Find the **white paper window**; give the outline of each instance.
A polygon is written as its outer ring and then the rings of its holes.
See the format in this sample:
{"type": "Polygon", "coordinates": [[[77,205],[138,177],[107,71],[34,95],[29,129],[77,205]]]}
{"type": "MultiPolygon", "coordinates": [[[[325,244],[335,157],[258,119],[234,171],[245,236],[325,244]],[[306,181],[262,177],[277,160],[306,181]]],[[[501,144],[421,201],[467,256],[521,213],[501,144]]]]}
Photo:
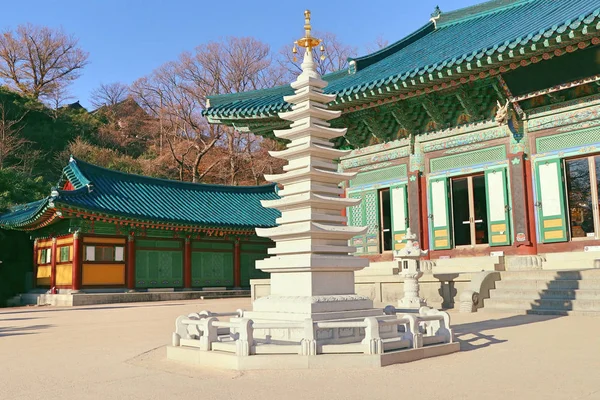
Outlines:
{"type": "Polygon", "coordinates": [[[114,261],[123,261],[124,259],[124,247],[117,247],[119,246],[115,247],[115,252],[114,261]]]}
{"type": "Polygon", "coordinates": [[[392,196],[393,218],[393,231],[402,231],[406,230],[406,225],[405,204],[406,201],[405,196],[405,191],[404,187],[397,187],[392,190],[392,196]]]}
{"type": "Polygon", "coordinates": [[[431,184],[431,194],[433,213],[433,227],[444,227],[448,225],[446,210],[446,203],[447,199],[446,188],[446,180],[439,180],[441,181],[436,181],[431,184]]]}
{"type": "Polygon", "coordinates": [[[51,263],[52,252],[51,249],[47,249],[46,253],[46,257],[44,258],[46,258],[45,263],[47,264],[51,263]]]}
{"type": "Polygon", "coordinates": [[[487,185],[488,191],[490,219],[492,222],[497,221],[504,221],[506,217],[505,201],[504,194],[504,182],[503,175],[499,170],[488,174],[487,179],[488,177],[487,185]]]}
{"type": "Polygon", "coordinates": [[[559,185],[560,176],[557,163],[550,163],[546,164],[539,165],[539,174],[541,194],[542,212],[544,217],[561,215],[561,193],[559,185]]]}
{"type": "Polygon", "coordinates": [[[86,246],[86,261],[95,261],[95,246],[86,246]]]}

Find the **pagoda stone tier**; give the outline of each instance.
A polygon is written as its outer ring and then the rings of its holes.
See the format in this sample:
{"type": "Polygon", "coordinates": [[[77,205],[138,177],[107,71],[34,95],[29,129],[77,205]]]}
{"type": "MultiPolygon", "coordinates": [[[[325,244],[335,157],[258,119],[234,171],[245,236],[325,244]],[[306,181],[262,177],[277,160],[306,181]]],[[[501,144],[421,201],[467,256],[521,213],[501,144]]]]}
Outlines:
{"type": "Polygon", "coordinates": [[[354,177],[356,173],[339,173],[336,161],[349,152],[334,149],[331,140],[344,135],[347,129],[331,128],[328,121],[337,118],[341,112],[329,110],[326,104],[335,100],[335,95],[324,94],[323,89],[328,85],[315,70],[311,50],[307,49],[302,66],[303,71],[291,85],[296,94],[284,97],[286,102],[293,104],[292,110],[278,114],[281,118],[292,122],[290,129],[274,131],[277,137],[289,141],[286,150],[271,152],[272,156],[288,161],[283,173],[278,175],[265,175],[266,180],[284,185],[284,189],[279,192],[281,199],[262,201],[264,207],[278,209],[281,213],[277,227],[256,230],[258,236],[271,238],[277,245],[268,252],[273,256],[256,263],[256,267],[271,274],[271,294],[254,302],[253,311],[245,313],[246,317],[258,319],[299,321],[308,318],[315,320],[381,315],[383,311],[374,309],[371,299],[355,294],[354,283],[354,271],[366,268],[368,260],[353,256],[355,248],[347,244],[352,237],[366,233],[367,228],[347,226],[341,210],[357,205],[361,199],[344,198],[340,184],[354,177]]]}

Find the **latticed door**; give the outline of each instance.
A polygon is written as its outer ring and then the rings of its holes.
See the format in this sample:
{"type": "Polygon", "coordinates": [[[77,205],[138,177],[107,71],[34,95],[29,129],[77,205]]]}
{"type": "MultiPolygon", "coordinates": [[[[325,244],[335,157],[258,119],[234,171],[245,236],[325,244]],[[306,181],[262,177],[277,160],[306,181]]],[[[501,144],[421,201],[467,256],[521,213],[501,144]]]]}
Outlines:
{"type": "Polygon", "coordinates": [[[555,160],[541,161],[536,165],[537,179],[537,198],[538,218],[540,227],[541,241],[545,243],[558,242],[566,241],[567,237],[563,177],[562,163],[560,159],[553,159],[555,160]]]}
{"type": "Polygon", "coordinates": [[[401,185],[393,186],[390,188],[391,200],[391,208],[390,206],[392,221],[392,232],[393,250],[401,250],[404,246],[403,240],[408,226],[408,212],[407,189],[406,183],[401,185]]]}
{"type": "Polygon", "coordinates": [[[486,189],[489,245],[494,246],[509,245],[511,241],[510,236],[510,211],[507,186],[507,179],[506,168],[491,170],[485,171],[485,183],[486,189]]]}
{"type": "Polygon", "coordinates": [[[361,203],[356,206],[348,208],[348,224],[351,226],[368,227],[366,234],[354,237],[351,241],[351,245],[357,248],[357,254],[379,253],[379,227],[378,194],[376,190],[367,191],[350,193],[348,198],[361,199],[361,203]]]}
{"type": "Polygon", "coordinates": [[[433,238],[433,249],[437,250],[444,249],[449,249],[451,246],[450,225],[448,197],[448,181],[445,177],[431,179],[429,183],[430,212],[431,230],[433,238]]]}

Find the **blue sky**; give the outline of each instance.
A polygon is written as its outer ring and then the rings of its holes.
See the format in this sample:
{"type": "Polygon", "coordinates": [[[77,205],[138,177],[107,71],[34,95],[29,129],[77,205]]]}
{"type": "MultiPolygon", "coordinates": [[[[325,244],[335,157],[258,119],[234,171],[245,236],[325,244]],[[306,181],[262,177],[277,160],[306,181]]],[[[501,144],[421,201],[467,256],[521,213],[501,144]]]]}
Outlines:
{"type": "Polygon", "coordinates": [[[289,45],[303,33],[303,11],[307,8],[312,11],[314,29],[335,32],[343,42],[357,46],[362,56],[366,45],[374,42],[380,36],[392,43],[426,23],[437,4],[445,12],[482,2],[479,0],[307,0],[303,1],[245,0],[209,1],[195,0],[64,0],[58,1],[22,0],[5,2],[0,13],[0,26],[4,31],[26,22],[60,28],[79,37],[81,47],[90,53],[89,63],[82,75],[70,88],[71,94],[85,106],[89,106],[89,93],[100,84],[120,81],[128,84],[166,62],[176,59],[180,53],[194,49],[197,45],[228,36],[252,36],[269,44],[277,52],[282,45],[289,45]]]}

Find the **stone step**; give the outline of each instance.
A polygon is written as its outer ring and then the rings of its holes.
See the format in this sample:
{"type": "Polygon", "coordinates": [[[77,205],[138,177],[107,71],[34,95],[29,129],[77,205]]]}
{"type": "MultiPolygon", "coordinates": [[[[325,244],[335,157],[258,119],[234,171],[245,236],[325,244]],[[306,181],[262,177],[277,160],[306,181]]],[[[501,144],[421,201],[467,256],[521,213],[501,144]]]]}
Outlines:
{"type": "Polygon", "coordinates": [[[542,265],[544,269],[576,269],[593,268],[597,265],[596,260],[600,259],[600,252],[596,251],[584,252],[578,251],[576,252],[568,252],[550,253],[542,254],[545,260],[542,265]]]}
{"type": "Polygon", "coordinates": [[[440,273],[463,272],[472,272],[491,271],[503,269],[503,261],[500,256],[479,256],[477,257],[461,257],[442,259],[435,259],[435,267],[433,267],[433,273],[436,274],[440,273]]]}
{"type": "Polygon", "coordinates": [[[498,313],[506,314],[527,315],[545,315],[568,316],[600,317],[600,311],[581,311],[567,310],[569,311],[561,310],[530,309],[528,310],[517,309],[499,308],[483,308],[482,311],[489,314],[498,313]]]}
{"type": "Polygon", "coordinates": [[[600,300],[600,289],[590,289],[586,290],[580,289],[529,289],[516,288],[512,289],[494,289],[490,290],[490,299],[530,299],[535,300],[543,298],[545,299],[584,300],[600,300]]]}
{"type": "Polygon", "coordinates": [[[566,280],[547,280],[525,279],[521,280],[513,279],[503,279],[494,283],[497,290],[498,289],[536,289],[540,290],[553,289],[573,289],[571,290],[580,289],[591,290],[600,289],[600,279],[566,280]]]}
{"type": "Polygon", "coordinates": [[[576,300],[554,299],[509,299],[491,298],[484,300],[484,308],[491,309],[528,310],[534,310],[536,309],[558,311],[589,311],[600,312],[600,300],[576,300]]]}
{"type": "Polygon", "coordinates": [[[576,270],[559,270],[555,271],[545,270],[514,271],[501,272],[501,278],[503,281],[508,280],[527,280],[531,279],[536,280],[546,280],[550,281],[557,280],[567,280],[590,279],[600,279],[600,269],[576,270]]]}

